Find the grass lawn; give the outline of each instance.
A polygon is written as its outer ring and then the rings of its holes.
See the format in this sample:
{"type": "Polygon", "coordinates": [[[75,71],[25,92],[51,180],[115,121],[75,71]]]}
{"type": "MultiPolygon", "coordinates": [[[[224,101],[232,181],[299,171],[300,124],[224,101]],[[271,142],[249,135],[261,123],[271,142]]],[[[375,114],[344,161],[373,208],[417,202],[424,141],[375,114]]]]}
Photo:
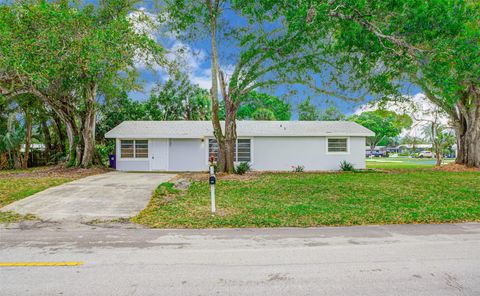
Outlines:
{"type": "MultiPolygon", "coordinates": [[[[424,159],[412,158],[400,157],[398,158],[367,158],[366,162],[368,168],[387,169],[420,169],[431,168],[435,166],[435,159],[424,159]]],[[[442,163],[446,164],[450,163],[454,161],[453,159],[447,159],[442,163]]]]}
{"type": "Polygon", "coordinates": [[[480,172],[450,172],[434,171],[430,169],[421,170],[401,169],[403,170],[371,171],[351,173],[292,173],[262,174],[240,180],[219,180],[217,184],[217,215],[211,216],[209,186],[206,181],[194,181],[186,192],[180,192],[172,187],[172,183],[164,183],[156,191],[149,206],[131,221],[152,227],[165,228],[251,227],[273,227],[282,226],[303,227],[329,225],[346,225],[412,223],[428,223],[480,221],[480,172]]]}
{"type": "MultiPolygon", "coordinates": [[[[69,169],[58,167],[40,167],[36,168],[23,170],[10,170],[0,171],[0,208],[6,205],[51,187],[59,185],[86,176],[103,172],[103,169],[77,169],[75,168],[69,169]]],[[[13,222],[26,219],[31,219],[34,217],[30,215],[24,216],[10,212],[0,212],[0,223],[13,222]]]]}

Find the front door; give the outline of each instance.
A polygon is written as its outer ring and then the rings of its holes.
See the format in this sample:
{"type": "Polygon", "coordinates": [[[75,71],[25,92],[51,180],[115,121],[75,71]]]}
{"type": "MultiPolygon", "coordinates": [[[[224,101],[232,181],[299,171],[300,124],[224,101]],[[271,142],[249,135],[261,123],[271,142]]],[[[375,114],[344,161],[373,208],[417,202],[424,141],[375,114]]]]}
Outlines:
{"type": "Polygon", "coordinates": [[[149,142],[149,149],[152,153],[149,153],[150,161],[150,171],[168,171],[168,139],[151,139],[149,142]]]}

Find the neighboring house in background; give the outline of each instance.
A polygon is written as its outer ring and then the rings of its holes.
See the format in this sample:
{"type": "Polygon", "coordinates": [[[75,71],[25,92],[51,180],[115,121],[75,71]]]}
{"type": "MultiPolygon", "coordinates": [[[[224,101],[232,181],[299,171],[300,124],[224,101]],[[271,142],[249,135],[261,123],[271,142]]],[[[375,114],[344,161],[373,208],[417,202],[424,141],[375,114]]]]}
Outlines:
{"type": "Polygon", "coordinates": [[[418,153],[424,151],[432,151],[432,144],[414,144],[416,145],[408,144],[402,144],[397,146],[376,146],[374,149],[372,154],[371,150],[369,145],[365,147],[366,156],[385,157],[390,154],[399,153],[418,153]]]}
{"type": "Polygon", "coordinates": [[[408,152],[411,153],[418,153],[424,151],[431,151],[432,149],[432,144],[403,144],[398,146],[400,150],[400,153],[408,152]]]}
{"type": "Polygon", "coordinates": [[[372,154],[370,145],[365,147],[366,155],[367,157],[371,156],[378,157],[386,157],[390,154],[399,153],[401,153],[401,148],[400,150],[399,146],[375,146],[375,147],[372,154]]]}
{"type": "MultiPolygon", "coordinates": [[[[304,166],[305,170],[311,171],[324,170],[338,170],[340,162],[344,160],[349,162],[359,169],[365,168],[365,145],[367,136],[374,136],[373,132],[354,122],[337,121],[237,121],[237,141],[235,155],[235,162],[250,162],[252,170],[263,171],[291,171],[293,166],[304,166]]],[[[106,138],[116,138],[116,169],[124,171],[207,171],[209,155],[216,154],[217,145],[213,132],[212,123],[208,121],[125,121],[107,133],[106,138]]]]}
{"type": "MultiPolygon", "coordinates": [[[[30,167],[42,166],[47,165],[49,161],[48,156],[46,153],[46,148],[44,144],[40,143],[33,143],[30,145],[28,162],[27,166],[30,167]]],[[[22,143],[20,150],[21,153],[24,154],[26,145],[22,143]]]]}

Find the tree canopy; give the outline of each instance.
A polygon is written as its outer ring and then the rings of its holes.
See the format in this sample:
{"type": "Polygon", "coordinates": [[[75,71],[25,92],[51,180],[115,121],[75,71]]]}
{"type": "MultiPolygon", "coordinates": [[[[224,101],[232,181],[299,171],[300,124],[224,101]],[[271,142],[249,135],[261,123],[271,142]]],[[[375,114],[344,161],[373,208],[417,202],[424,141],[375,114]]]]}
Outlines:
{"type": "Polygon", "coordinates": [[[402,132],[402,130],[410,127],[412,123],[411,118],[407,115],[401,115],[391,111],[379,110],[367,111],[360,114],[351,116],[350,119],[374,132],[375,136],[367,138],[367,145],[371,146],[371,151],[384,139],[396,137],[402,132]]]}
{"type": "Polygon", "coordinates": [[[163,84],[159,84],[153,89],[149,99],[145,104],[146,117],[150,120],[211,120],[211,107],[210,98],[207,90],[200,88],[198,85],[192,84],[187,76],[183,75],[178,79],[170,79],[163,84]]]}
{"type": "Polygon", "coordinates": [[[304,121],[313,121],[318,120],[319,114],[319,113],[315,105],[311,104],[310,98],[308,98],[303,102],[298,104],[297,106],[298,112],[298,116],[299,120],[304,121]]]}
{"type": "Polygon", "coordinates": [[[241,120],[291,120],[291,108],[290,104],[279,98],[275,96],[269,94],[252,91],[245,98],[240,104],[237,113],[237,118],[241,120]]]}
{"type": "Polygon", "coordinates": [[[407,81],[420,87],[428,99],[448,113],[456,129],[458,149],[457,162],[472,166],[480,166],[480,69],[480,2],[472,0],[446,0],[428,1],[416,0],[394,1],[338,0],[329,1],[315,0],[311,1],[263,0],[256,1],[236,0],[238,4],[243,6],[245,10],[261,15],[270,15],[274,21],[283,21],[293,32],[308,33],[310,38],[323,46],[324,51],[337,55],[336,69],[343,69],[342,73],[349,76],[351,84],[356,83],[373,93],[383,94],[385,99],[409,99],[402,95],[402,88],[407,81]]]}
{"type": "Polygon", "coordinates": [[[145,33],[138,32],[129,17],[131,12],[138,11],[129,0],[102,1],[97,5],[60,1],[37,1],[16,1],[0,7],[0,84],[0,94],[12,98],[28,93],[35,96],[56,113],[66,127],[69,141],[69,161],[73,164],[88,166],[92,164],[94,153],[95,115],[99,97],[107,98],[112,94],[138,87],[135,82],[136,74],[135,64],[139,54],[148,54],[154,63],[161,64],[165,62],[163,58],[163,49],[145,33]]]}

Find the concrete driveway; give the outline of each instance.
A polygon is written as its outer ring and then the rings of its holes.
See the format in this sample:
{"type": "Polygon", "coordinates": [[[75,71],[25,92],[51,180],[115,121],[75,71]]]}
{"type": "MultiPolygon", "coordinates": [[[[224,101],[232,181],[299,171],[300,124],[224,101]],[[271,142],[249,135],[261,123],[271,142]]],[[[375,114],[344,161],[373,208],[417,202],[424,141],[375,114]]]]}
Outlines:
{"type": "Polygon", "coordinates": [[[94,220],[106,220],[133,216],[146,207],[154,190],[160,183],[168,181],[176,175],[171,174],[112,172],[88,177],[51,188],[11,204],[2,208],[1,211],[13,211],[22,214],[33,214],[43,220],[54,221],[69,221],[82,222],[94,220]]]}

